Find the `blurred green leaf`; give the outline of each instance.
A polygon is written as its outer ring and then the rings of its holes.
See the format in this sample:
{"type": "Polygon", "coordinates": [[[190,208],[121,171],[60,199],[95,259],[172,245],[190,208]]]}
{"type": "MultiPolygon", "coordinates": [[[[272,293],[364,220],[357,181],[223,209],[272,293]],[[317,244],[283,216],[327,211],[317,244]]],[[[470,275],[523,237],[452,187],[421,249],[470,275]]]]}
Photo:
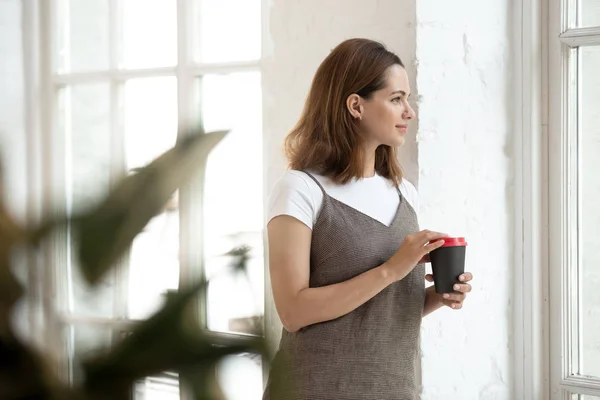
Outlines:
{"type": "Polygon", "coordinates": [[[52,400],[64,397],[68,390],[51,373],[42,356],[21,341],[11,333],[0,338],[0,399],[29,399],[52,400]]]}
{"type": "Polygon", "coordinates": [[[233,257],[232,266],[235,272],[245,274],[249,278],[247,274],[246,266],[250,258],[251,247],[246,245],[242,245],[234,248],[228,252],[223,255],[233,257]]]}
{"type": "Polygon", "coordinates": [[[263,352],[263,343],[261,339],[250,339],[242,344],[223,346],[215,346],[198,328],[194,331],[187,329],[184,323],[187,305],[199,290],[203,290],[207,284],[202,282],[171,297],[168,303],[156,314],[136,327],[130,335],[119,344],[107,355],[84,363],[85,383],[89,390],[102,390],[114,384],[132,384],[135,380],[169,370],[174,371],[194,367],[210,367],[224,356],[248,351],[263,352]]]}
{"type": "Polygon", "coordinates": [[[18,243],[25,238],[25,230],[20,226],[16,222],[6,208],[0,202],[0,337],[5,338],[10,337],[10,314],[13,306],[23,293],[23,289],[11,270],[11,259],[13,250],[18,243]]]}
{"type": "MultiPolygon", "coordinates": [[[[223,131],[208,134],[200,133],[185,136],[171,149],[145,167],[135,170],[132,175],[122,180],[99,205],[75,215],[47,215],[44,221],[33,229],[27,230],[17,224],[0,204],[0,399],[9,398],[61,400],[131,399],[134,382],[167,371],[178,372],[198,400],[210,400],[225,399],[215,377],[215,366],[225,356],[247,352],[266,354],[264,339],[250,336],[242,342],[212,335],[196,326],[190,306],[200,292],[203,300],[206,296],[206,282],[202,282],[168,295],[164,307],[148,319],[135,326],[131,333],[109,352],[83,362],[83,384],[71,388],[59,381],[53,371],[46,367],[46,361],[35,350],[16,339],[10,324],[10,315],[13,305],[22,295],[23,289],[11,271],[11,252],[19,244],[36,245],[56,230],[70,226],[78,246],[81,272],[89,284],[95,285],[130,246],[136,235],[171,201],[170,208],[176,208],[174,193],[196,174],[203,176],[208,155],[227,133],[223,131]]],[[[250,247],[240,246],[225,255],[233,258],[232,267],[243,272],[250,256],[250,247]]]]}
{"type": "Polygon", "coordinates": [[[5,259],[0,259],[0,339],[8,337],[11,331],[10,327],[12,307],[21,296],[23,292],[23,289],[21,285],[17,280],[10,269],[9,261],[5,259]]]}
{"type": "Polygon", "coordinates": [[[65,215],[59,216],[46,216],[42,222],[38,225],[33,227],[28,230],[26,235],[26,239],[27,244],[34,246],[38,246],[43,240],[58,228],[66,228],[70,222],[76,222],[77,217],[70,218],[65,215]]]}
{"type": "Polygon", "coordinates": [[[4,250],[11,247],[16,243],[20,242],[20,241],[25,238],[26,231],[14,220],[10,213],[6,210],[4,206],[0,202],[0,249],[4,250]]]}
{"type": "Polygon", "coordinates": [[[133,240],[152,218],[158,214],[176,190],[182,186],[195,174],[204,169],[208,155],[227,133],[227,130],[208,134],[195,134],[179,141],[175,146],[135,174],[124,179],[109,195],[103,203],[76,219],[74,228],[78,234],[80,261],[83,275],[90,284],[96,283],[103,275],[129,247],[133,240]]]}

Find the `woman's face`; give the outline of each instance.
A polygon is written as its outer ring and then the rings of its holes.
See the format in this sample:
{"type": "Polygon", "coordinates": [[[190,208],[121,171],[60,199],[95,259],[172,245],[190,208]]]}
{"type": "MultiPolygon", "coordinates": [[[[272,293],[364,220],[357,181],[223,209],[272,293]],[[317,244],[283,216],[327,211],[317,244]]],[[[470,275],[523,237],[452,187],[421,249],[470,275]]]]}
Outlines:
{"type": "Polygon", "coordinates": [[[415,116],[415,112],[408,103],[410,92],[409,80],[405,69],[399,65],[393,65],[388,69],[385,87],[372,93],[368,99],[363,98],[359,100],[361,104],[359,121],[360,131],[367,143],[375,147],[382,145],[397,147],[404,143],[409,123],[415,116]]]}

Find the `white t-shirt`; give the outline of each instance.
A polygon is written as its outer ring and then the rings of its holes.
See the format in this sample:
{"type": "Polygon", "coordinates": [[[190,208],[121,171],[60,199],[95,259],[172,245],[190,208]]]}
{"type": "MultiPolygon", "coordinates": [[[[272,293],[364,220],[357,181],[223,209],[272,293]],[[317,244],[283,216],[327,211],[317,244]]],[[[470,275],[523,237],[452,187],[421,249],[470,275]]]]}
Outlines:
{"type": "MultiPolygon", "coordinates": [[[[399,202],[399,198],[397,190],[389,180],[376,174],[372,177],[353,180],[343,185],[334,183],[330,178],[324,176],[311,173],[320,183],[328,195],[365,214],[389,226],[394,219],[399,202]]],[[[267,223],[273,218],[280,215],[289,215],[299,220],[312,229],[313,225],[316,221],[320,211],[323,199],[323,193],[317,184],[305,173],[297,170],[289,170],[275,184],[270,195],[267,213],[267,223]]],[[[419,210],[418,194],[414,186],[404,178],[400,186],[400,192],[418,214],[419,210]]]]}

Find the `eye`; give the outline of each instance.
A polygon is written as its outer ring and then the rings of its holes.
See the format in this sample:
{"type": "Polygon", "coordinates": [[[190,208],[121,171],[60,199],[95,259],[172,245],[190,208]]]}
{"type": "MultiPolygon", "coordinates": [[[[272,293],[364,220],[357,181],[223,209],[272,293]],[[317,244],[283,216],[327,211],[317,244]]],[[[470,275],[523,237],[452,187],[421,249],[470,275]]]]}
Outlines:
{"type": "Polygon", "coordinates": [[[392,99],[393,102],[400,103],[402,102],[402,97],[396,97],[392,99]]]}

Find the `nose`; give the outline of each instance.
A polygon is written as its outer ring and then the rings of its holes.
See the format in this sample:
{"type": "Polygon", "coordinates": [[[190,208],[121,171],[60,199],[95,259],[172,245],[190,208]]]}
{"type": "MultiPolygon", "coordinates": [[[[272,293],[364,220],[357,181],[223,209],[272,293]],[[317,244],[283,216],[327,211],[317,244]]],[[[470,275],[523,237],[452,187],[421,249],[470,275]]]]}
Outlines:
{"type": "Polygon", "coordinates": [[[403,114],[403,118],[407,120],[411,120],[415,118],[416,116],[416,114],[414,110],[407,101],[405,104],[405,109],[403,114]]]}

